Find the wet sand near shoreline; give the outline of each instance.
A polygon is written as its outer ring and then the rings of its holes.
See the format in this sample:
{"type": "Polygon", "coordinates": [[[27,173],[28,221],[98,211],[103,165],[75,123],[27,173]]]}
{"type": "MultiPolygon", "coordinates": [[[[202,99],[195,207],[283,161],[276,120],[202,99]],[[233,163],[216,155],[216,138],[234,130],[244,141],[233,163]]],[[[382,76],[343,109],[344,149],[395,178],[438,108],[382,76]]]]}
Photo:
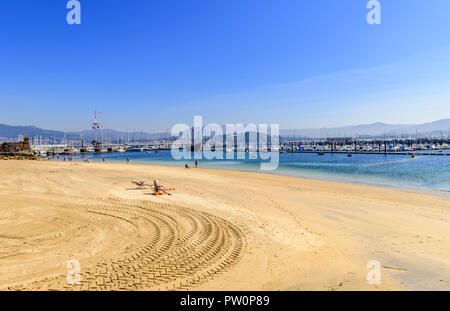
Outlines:
{"type": "Polygon", "coordinates": [[[443,197],[398,190],[256,173],[128,164],[51,162],[43,161],[0,161],[0,290],[409,290],[450,290],[450,199],[443,197]],[[151,182],[155,177],[165,186],[176,188],[172,196],[154,196],[151,190],[140,190],[130,182],[135,179],[151,182]],[[81,265],[81,284],[67,284],[67,260],[78,260],[81,265]],[[370,270],[366,265],[372,259],[381,263],[381,284],[369,285],[365,278],[370,270]]]}

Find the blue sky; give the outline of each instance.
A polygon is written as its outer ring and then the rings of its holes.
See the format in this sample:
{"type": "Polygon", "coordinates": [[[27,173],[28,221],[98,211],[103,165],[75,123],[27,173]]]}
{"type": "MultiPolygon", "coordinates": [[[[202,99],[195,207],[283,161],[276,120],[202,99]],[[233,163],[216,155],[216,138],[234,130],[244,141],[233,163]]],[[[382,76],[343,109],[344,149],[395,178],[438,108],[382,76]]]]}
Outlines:
{"type": "Polygon", "coordinates": [[[34,125],[48,129],[71,130],[88,129],[95,109],[102,112],[104,127],[122,130],[160,131],[180,122],[193,123],[193,115],[203,115],[204,122],[225,123],[279,123],[281,128],[309,128],[378,122],[399,123],[420,123],[450,117],[450,0],[381,0],[382,25],[369,25],[366,21],[366,0],[316,0],[312,1],[290,0],[163,0],[79,0],[82,7],[82,25],[66,24],[66,0],[0,1],[0,123],[15,125],[34,125]]]}

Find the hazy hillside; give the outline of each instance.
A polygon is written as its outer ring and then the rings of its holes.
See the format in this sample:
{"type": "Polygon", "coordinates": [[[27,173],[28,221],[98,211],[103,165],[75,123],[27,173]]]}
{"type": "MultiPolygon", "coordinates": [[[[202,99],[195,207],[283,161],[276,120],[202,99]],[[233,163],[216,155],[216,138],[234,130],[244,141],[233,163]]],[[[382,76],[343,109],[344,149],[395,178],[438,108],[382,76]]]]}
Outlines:
{"type": "Polygon", "coordinates": [[[12,126],[0,124],[0,137],[11,138],[16,138],[20,135],[27,135],[31,137],[33,136],[40,135],[48,137],[63,137],[65,133],[57,131],[47,130],[40,129],[34,126],[12,126]]]}
{"type": "MultiPolygon", "coordinates": [[[[395,136],[411,135],[430,136],[450,136],[450,119],[444,119],[428,123],[416,125],[398,125],[379,123],[331,128],[284,130],[280,130],[281,137],[310,137],[314,138],[323,137],[346,137],[395,136]]],[[[36,136],[58,141],[62,141],[65,136],[67,140],[82,140],[89,142],[95,139],[111,142],[116,142],[120,141],[125,142],[129,141],[132,142],[155,140],[166,138],[166,133],[127,132],[128,133],[107,129],[101,131],[97,131],[97,137],[94,130],[88,130],[80,132],[65,133],[60,131],[47,130],[38,128],[33,126],[12,126],[0,124],[0,138],[14,139],[21,135],[27,135],[32,139],[36,136]]]]}
{"type": "Polygon", "coordinates": [[[445,119],[418,125],[397,125],[381,123],[376,123],[363,125],[349,126],[333,128],[281,130],[279,135],[293,137],[295,132],[295,137],[341,137],[380,136],[388,135],[389,136],[415,135],[446,136],[450,135],[450,119],[445,119]]]}
{"type": "Polygon", "coordinates": [[[96,132],[93,130],[87,130],[79,132],[66,132],[41,129],[34,126],[12,126],[0,124],[0,138],[15,139],[22,135],[28,135],[32,140],[36,137],[46,140],[61,142],[65,138],[68,140],[74,140],[78,141],[82,139],[86,142],[89,142],[95,139],[102,140],[112,142],[117,142],[120,140],[124,142],[129,141],[154,140],[165,138],[165,133],[154,133],[154,134],[142,132],[133,132],[129,133],[116,131],[115,130],[105,129],[96,132]]]}

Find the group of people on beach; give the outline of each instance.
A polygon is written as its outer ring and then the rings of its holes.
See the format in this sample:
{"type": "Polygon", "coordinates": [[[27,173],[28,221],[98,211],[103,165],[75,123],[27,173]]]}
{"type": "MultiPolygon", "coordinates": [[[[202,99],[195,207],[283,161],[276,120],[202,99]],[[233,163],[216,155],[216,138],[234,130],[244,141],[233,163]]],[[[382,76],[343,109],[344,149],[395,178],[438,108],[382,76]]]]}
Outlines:
{"type": "MultiPolygon", "coordinates": [[[[63,161],[67,161],[72,162],[73,158],[71,157],[67,157],[69,158],[64,157],[63,160],[63,161]]],[[[89,163],[89,159],[86,157],[82,158],[82,159],[84,163],[89,163]]],[[[127,157],[125,160],[127,164],[130,163],[130,158],[127,157]]],[[[198,160],[195,160],[195,168],[198,168],[198,160]]],[[[102,160],[103,163],[105,163],[107,158],[103,157],[102,160]]],[[[185,168],[190,168],[189,164],[186,163],[185,166],[185,168]]],[[[52,160],[54,158],[50,157],[47,157],[48,160],[52,160]]],[[[59,156],[57,156],[56,159],[59,159],[59,156]]]]}
{"type": "Polygon", "coordinates": [[[161,194],[173,195],[168,191],[175,190],[175,188],[168,188],[160,184],[158,180],[156,179],[153,180],[153,185],[150,185],[146,183],[143,181],[133,180],[132,183],[136,185],[141,189],[143,189],[146,187],[153,188],[155,196],[156,195],[163,195],[161,194]]]}
{"type": "MultiPolygon", "coordinates": [[[[66,161],[71,162],[73,162],[73,157],[63,157],[63,161],[66,162],[66,161]]],[[[81,158],[84,163],[89,163],[89,159],[87,157],[82,158],[84,157],[81,158]]],[[[50,156],[45,159],[49,160],[53,160],[54,158],[52,157],[50,156]]],[[[56,156],[55,159],[59,160],[61,158],[58,156],[56,156]]],[[[103,162],[105,162],[105,158],[103,158],[103,162]]]]}
{"type": "MultiPolygon", "coordinates": [[[[198,168],[198,160],[195,160],[195,168],[198,168]]],[[[190,167],[186,162],[185,167],[186,168],[190,168],[190,167]]]]}

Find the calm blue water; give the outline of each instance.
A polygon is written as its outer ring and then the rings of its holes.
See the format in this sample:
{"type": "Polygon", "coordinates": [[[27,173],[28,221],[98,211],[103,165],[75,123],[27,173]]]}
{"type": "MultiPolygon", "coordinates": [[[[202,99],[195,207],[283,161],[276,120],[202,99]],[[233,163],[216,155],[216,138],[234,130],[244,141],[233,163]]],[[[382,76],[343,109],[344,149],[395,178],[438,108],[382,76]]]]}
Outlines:
{"type": "MultiPolygon", "coordinates": [[[[396,188],[434,191],[450,194],[450,156],[419,156],[414,159],[409,156],[397,155],[354,155],[348,158],[346,154],[326,154],[322,156],[315,154],[281,153],[279,168],[274,171],[264,171],[264,173],[278,174],[318,179],[356,183],[396,188]]],[[[129,158],[131,163],[183,166],[187,162],[192,168],[193,160],[188,161],[184,160],[178,161],[172,159],[170,151],[164,151],[159,153],[134,152],[118,153],[88,154],[82,155],[94,162],[102,161],[103,156],[109,162],[120,162],[125,163],[126,158],[129,158]]],[[[234,160],[199,160],[200,167],[207,168],[223,169],[260,172],[260,160],[234,160]]],[[[81,156],[75,156],[74,161],[81,160],[81,156]]]]}

